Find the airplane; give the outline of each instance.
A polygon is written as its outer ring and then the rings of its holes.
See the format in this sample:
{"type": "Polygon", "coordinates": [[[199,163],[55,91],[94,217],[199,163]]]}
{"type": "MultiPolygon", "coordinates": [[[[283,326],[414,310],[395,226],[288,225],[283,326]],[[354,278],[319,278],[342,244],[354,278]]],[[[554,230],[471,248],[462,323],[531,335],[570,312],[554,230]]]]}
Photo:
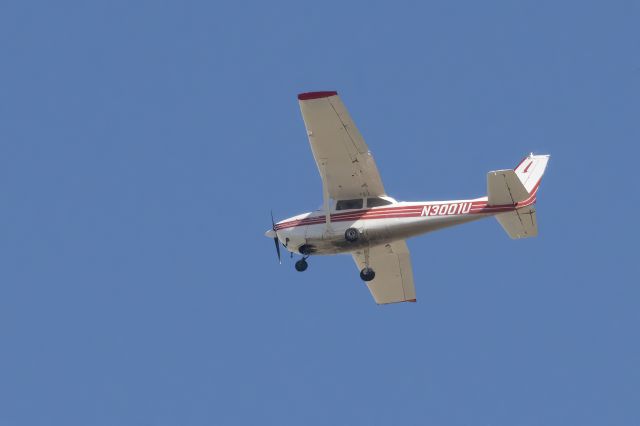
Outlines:
{"type": "Polygon", "coordinates": [[[492,171],[487,174],[487,196],[472,199],[441,201],[400,202],[387,195],[373,157],[360,133],[336,91],[299,93],[298,99],[311,148],[321,177],[323,190],[323,204],[321,209],[304,213],[276,222],[272,219],[272,227],[264,234],[274,240],[279,261],[281,260],[280,245],[290,252],[302,255],[295,263],[295,269],[302,272],[308,268],[307,259],[313,255],[351,254],[364,281],[377,304],[416,302],[416,295],[409,251],[405,240],[415,236],[488,217],[494,216],[512,239],[528,238],[538,235],[535,204],[537,192],[550,155],[528,155],[513,169],[492,171]]]}

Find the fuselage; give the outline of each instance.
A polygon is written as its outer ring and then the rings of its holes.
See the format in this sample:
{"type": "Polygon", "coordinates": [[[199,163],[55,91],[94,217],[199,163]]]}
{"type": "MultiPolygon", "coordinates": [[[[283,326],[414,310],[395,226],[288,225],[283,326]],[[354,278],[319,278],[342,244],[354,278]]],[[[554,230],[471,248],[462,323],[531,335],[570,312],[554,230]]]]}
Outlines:
{"type": "MultiPolygon", "coordinates": [[[[363,209],[331,210],[329,215],[323,210],[304,213],[276,223],[275,232],[278,238],[289,251],[320,255],[352,252],[363,247],[380,245],[408,238],[452,226],[473,221],[500,213],[514,210],[534,203],[534,199],[521,203],[493,206],[487,205],[487,196],[478,199],[423,202],[394,202],[388,205],[363,209]],[[356,228],[360,237],[354,242],[350,242],[345,239],[345,231],[349,228],[356,228]]],[[[270,230],[266,233],[272,237],[274,231],[270,230]]]]}

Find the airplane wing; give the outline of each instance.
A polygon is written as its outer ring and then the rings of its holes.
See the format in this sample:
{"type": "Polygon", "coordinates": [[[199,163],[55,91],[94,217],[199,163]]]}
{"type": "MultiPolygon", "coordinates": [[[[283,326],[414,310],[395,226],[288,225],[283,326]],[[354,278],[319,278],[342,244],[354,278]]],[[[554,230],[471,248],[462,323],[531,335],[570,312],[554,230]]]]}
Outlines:
{"type": "Polygon", "coordinates": [[[312,92],[298,95],[300,107],[314,157],[321,175],[325,193],[334,199],[349,199],[385,195],[385,191],[375,162],[367,146],[345,107],[336,92],[312,92]]]}
{"type": "MultiPolygon", "coordinates": [[[[401,240],[393,243],[370,248],[369,261],[369,265],[375,272],[375,278],[371,281],[366,283],[377,304],[384,304],[402,302],[416,302],[416,297],[411,262],[408,248],[405,241],[401,240]]],[[[365,257],[363,251],[360,250],[353,253],[353,258],[360,271],[365,267],[365,257]]]]}

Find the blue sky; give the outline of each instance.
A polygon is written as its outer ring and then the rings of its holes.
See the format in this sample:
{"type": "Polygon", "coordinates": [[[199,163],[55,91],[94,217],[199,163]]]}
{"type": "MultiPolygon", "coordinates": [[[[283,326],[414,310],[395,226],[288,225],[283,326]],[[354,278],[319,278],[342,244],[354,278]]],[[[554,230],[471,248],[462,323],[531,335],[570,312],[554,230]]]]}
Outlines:
{"type": "Polygon", "coordinates": [[[6,0],[0,8],[0,425],[233,425],[237,424],[640,425],[640,358],[637,241],[638,188],[635,182],[640,134],[640,5],[637,1],[355,2],[239,2],[169,1],[51,2],[6,0]],[[272,244],[262,233],[270,226],[269,209],[281,219],[320,205],[321,187],[298,108],[296,93],[315,90],[338,90],[375,156],[387,191],[400,200],[452,199],[484,195],[488,170],[512,167],[529,151],[553,155],[538,195],[539,238],[512,242],[493,218],[409,240],[419,303],[376,307],[348,256],[311,258],[308,272],[297,273],[288,259],[278,266],[272,244]]]}

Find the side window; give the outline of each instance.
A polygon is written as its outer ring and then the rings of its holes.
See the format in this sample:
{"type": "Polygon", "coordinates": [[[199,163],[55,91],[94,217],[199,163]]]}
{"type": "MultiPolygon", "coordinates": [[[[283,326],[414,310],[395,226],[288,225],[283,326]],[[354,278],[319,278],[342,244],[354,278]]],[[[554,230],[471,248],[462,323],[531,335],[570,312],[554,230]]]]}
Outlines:
{"type": "Polygon", "coordinates": [[[367,198],[367,208],[376,207],[388,205],[393,203],[392,202],[384,199],[375,197],[376,198],[367,198]]]}
{"type": "Polygon", "coordinates": [[[336,208],[336,210],[359,209],[363,208],[363,199],[351,199],[349,200],[341,200],[337,201],[336,208]]]}

